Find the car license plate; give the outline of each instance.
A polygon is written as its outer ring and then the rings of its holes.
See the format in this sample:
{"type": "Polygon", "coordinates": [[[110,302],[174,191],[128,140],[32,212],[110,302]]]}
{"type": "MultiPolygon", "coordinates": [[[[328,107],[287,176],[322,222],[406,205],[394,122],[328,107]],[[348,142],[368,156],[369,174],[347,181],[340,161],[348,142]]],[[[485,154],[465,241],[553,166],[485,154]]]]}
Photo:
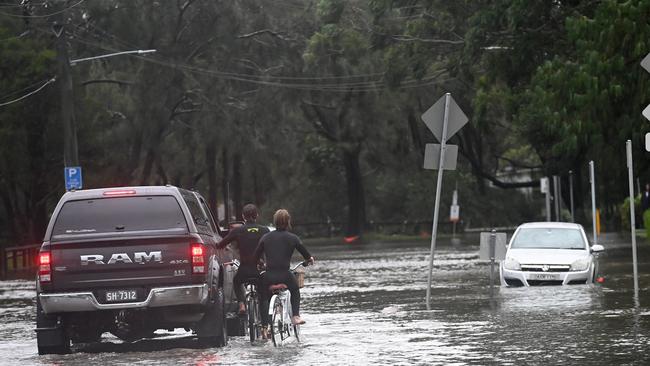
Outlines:
{"type": "Polygon", "coordinates": [[[553,274],[532,274],[529,279],[538,280],[555,280],[559,279],[557,275],[553,274]]]}
{"type": "Polygon", "coordinates": [[[107,302],[124,302],[137,301],[137,290],[115,290],[113,291],[107,291],[105,296],[107,302]]]}

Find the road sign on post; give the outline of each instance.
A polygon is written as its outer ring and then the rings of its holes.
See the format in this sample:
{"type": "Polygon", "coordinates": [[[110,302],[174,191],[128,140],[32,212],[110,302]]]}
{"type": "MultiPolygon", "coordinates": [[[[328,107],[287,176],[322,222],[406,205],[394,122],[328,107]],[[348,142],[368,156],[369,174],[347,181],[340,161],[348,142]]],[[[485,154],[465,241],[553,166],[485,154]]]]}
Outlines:
{"type": "MultiPolygon", "coordinates": [[[[633,256],[634,296],[635,303],[638,305],[639,285],[638,280],[637,257],[635,218],[635,213],[634,204],[630,204],[630,219],[632,247],[633,256]]],[[[627,140],[626,145],[626,156],[628,172],[629,194],[630,202],[634,202],[633,173],[632,144],[630,140],[627,140]]]]}
{"type": "MultiPolygon", "coordinates": [[[[641,66],[648,72],[650,72],[650,54],[649,52],[641,62],[641,66]]],[[[646,119],[650,121],[650,105],[649,105],[641,112],[646,119]]],[[[646,150],[650,152],[650,149],[648,149],[648,142],[647,144],[648,139],[648,135],[646,135],[646,150]]]]}
{"type": "Polygon", "coordinates": [[[443,171],[450,170],[451,165],[450,158],[453,157],[453,169],[455,169],[455,164],[457,156],[457,146],[451,145],[446,147],[446,142],[450,138],[467,123],[468,119],[449,93],[447,93],[442,97],[420,117],[438,140],[440,145],[430,144],[434,147],[427,146],[428,153],[425,152],[425,167],[430,166],[438,171],[432,228],[431,247],[429,260],[428,283],[426,293],[426,302],[427,310],[430,310],[430,302],[433,262],[435,250],[437,231],[437,226],[439,215],[439,210],[443,171]],[[430,162],[438,156],[438,164],[436,165],[430,162]],[[450,155],[449,161],[446,155],[450,155]]]}
{"type": "MultiPolygon", "coordinates": [[[[426,144],[425,149],[424,165],[424,169],[433,170],[439,170],[440,156],[442,150],[440,144],[426,144]]],[[[443,168],[445,170],[455,170],[457,165],[458,145],[446,145],[445,158],[444,157],[443,168]]]]}
{"type": "Polygon", "coordinates": [[[75,167],[65,167],[64,170],[65,183],[66,191],[74,190],[78,190],[82,189],[83,185],[82,178],[82,169],[79,165],[75,167]]]}
{"type": "Polygon", "coordinates": [[[551,220],[550,196],[550,194],[549,179],[546,177],[542,177],[540,180],[540,188],[541,192],[545,194],[545,205],[546,221],[550,222],[551,220]]]}

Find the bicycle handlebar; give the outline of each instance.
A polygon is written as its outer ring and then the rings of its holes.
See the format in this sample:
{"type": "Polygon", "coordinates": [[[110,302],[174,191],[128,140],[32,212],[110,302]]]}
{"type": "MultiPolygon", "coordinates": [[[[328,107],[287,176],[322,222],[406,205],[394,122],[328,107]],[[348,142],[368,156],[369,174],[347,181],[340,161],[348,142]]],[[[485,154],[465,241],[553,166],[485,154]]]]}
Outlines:
{"type": "MultiPolygon", "coordinates": [[[[306,260],[304,261],[299,263],[292,268],[291,267],[291,271],[295,271],[298,267],[302,266],[306,267],[312,264],[311,260],[306,260]]],[[[224,262],[223,265],[232,265],[238,268],[241,266],[240,260],[234,259],[232,261],[224,262]]]]}
{"type": "Polygon", "coordinates": [[[234,260],[228,262],[224,262],[223,265],[232,265],[238,268],[240,265],[241,264],[239,260],[235,259],[232,259],[234,260]]]}
{"type": "Polygon", "coordinates": [[[310,265],[311,264],[311,260],[306,260],[304,261],[299,263],[292,268],[291,267],[291,271],[293,271],[297,270],[298,267],[302,266],[306,267],[310,265]]]}

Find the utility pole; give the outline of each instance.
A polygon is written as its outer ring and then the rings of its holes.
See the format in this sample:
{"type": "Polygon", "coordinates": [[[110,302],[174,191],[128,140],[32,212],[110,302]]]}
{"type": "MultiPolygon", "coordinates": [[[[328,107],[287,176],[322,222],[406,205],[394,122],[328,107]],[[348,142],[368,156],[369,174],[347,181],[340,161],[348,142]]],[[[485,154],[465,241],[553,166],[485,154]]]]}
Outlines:
{"type": "Polygon", "coordinates": [[[60,89],[61,103],[61,120],[64,136],[64,150],[63,154],[65,167],[73,167],[79,165],[78,158],[78,149],[76,123],[74,108],[73,84],[70,69],[70,62],[68,54],[65,31],[65,24],[61,22],[53,25],[52,29],[56,37],[57,60],[59,77],[58,81],[60,89]]]}
{"type": "Polygon", "coordinates": [[[570,202],[571,218],[571,223],[575,223],[574,201],[573,182],[573,172],[571,169],[569,172],[570,198],[570,202]]]}

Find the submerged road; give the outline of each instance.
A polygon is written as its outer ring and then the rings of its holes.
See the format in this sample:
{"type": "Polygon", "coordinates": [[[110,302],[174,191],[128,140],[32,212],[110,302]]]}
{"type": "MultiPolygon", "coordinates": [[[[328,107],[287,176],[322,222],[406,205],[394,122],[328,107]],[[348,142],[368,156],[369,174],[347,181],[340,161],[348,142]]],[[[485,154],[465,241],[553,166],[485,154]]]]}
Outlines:
{"type": "Polygon", "coordinates": [[[317,259],[317,265],[307,270],[307,287],[302,290],[302,314],[307,323],[302,329],[303,343],[291,343],[277,349],[268,341],[252,345],[242,337],[231,338],[226,348],[200,348],[189,334],[181,330],[173,332],[158,331],[156,339],[126,344],[106,332],[100,344],[76,347],[74,354],[37,356],[34,329],[34,287],[32,281],[0,281],[0,365],[97,364],[300,365],[384,364],[388,365],[437,364],[468,365],[502,364],[507,365],[532,364],[650,364],[650,293],[650,243],[639,242],[640,306],[634,306],[632,285],[631,247],[623,239],[613,236],[604,240],[606,251],[600,258],[601,272],[607,280],[601,285],[576,285],[564,287],[499,288],[490,296],[487,266],[478,260],[478,238],[464,238],[462,245],[454,246],[442,244],[436,255],[432,295],[432,311],[426,311],[424,302],[428,248],[428,243],[370,243],[355,247],[344,244],[325,244],[309,246],[317,259]]]}

